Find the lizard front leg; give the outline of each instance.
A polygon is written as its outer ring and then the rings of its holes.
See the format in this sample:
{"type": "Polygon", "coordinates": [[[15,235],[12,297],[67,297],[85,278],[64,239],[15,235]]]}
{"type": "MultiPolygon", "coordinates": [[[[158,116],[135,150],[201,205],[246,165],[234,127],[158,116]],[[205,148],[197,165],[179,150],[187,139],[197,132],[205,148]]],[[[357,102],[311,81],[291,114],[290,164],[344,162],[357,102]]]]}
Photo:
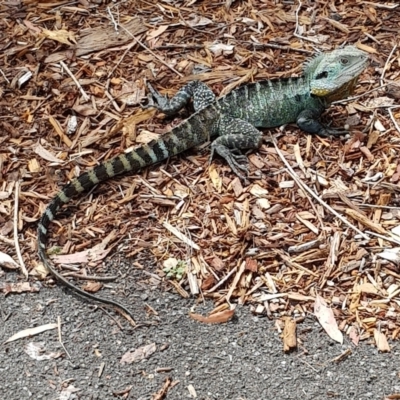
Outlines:
{"type": "Polygon", "coordinates": [[[262,133],[247,121],[227,116],[222,116],[219,122],[218,129],[219,136],[215,139],[211,145],[211,151],[210,162],[216,152],[218,154],[225,159],[232,170],[239,178],[245,181],[246,177],[241,172],[248,173],[247,161],[248,163],[247,157],[242,154],[240,150],[256,149],[261,145],[262,139],[262,133]]]}
{"type": "Polygon", "coordinates": [[[148,87],[153,99],[149,98],[149,104],[143,108],[155,107],[170,117],[175,114],[181,109],[193,98],[193,104],[195,111],[201,110],[202,109],[215,101],[215,95],[207,85],[199,81],[192,81],[184,86],[170,99],[162,95],[149,84],[148,87]]]}
{"type": "Polygon", "coordinates": [[[304,131],[311,134],[316,134],[322,137],[337,136],[344,135],[348,133],[348,131],[326,127],[319,122],[320,112],[315,110],[310,109],[306,109],[301,112],[298,116],[296,121],[298,126],[304,131]]]}

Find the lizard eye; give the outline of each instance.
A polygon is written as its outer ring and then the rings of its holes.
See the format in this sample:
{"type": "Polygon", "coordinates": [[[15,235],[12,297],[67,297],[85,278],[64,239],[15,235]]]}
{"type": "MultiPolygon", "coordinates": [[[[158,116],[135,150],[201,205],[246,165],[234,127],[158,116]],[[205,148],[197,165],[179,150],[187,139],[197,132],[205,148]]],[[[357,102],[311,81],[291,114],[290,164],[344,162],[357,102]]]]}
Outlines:
{"type": "Polygon", "coordinates": [[[322,72],[317,75],[316,75],[315,79],[317,80],[319,79],[323,79],[328,77],[328,72],[326,71],[324,71],[322,72]]]}
{"type": "Polygon", "coordinates": [[[340,60],[341,64],[345,65],[350,61],[346,58],[341,58],[340,60]]]}

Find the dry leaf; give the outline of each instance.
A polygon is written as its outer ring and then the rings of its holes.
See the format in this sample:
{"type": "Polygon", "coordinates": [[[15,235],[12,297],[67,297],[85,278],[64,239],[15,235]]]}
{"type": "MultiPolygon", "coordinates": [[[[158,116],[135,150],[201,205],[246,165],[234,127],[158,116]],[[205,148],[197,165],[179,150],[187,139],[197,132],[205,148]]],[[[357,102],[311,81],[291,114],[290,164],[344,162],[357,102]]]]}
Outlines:
{"type": "Polygon", "coordinates": [[[75,400],[77,397],[73,394],[82,390],[80,389],[75,387],[71,384],[66,387],[62,386],[62,391],[61,389],[59,400],[75,400]]]}
{"type": "Polygon", "coordinates": [[[168,29],[169,25],[159,25],[157,29],[150,31],[147,36],[147,40],[151,40],[159,36],[163,33],[168,29]]]}
{"type": "Polygon", "coordinates": [[[397,263],[400,263],[400,247],[396,247],[394,248],[390,248],[386,249],[382,252],[381,253],[377,253],[376,255],[387,260],[397,263]]]}
{"type": "Polygon", "coordinates": [[[35,292],[39,292],[39,288],[36,286],[31,286],[30,282],[25,282],[13,283],[4,282],[0,283],[0,290],[1,288],[6,296],[10,293],[19,293],[28,292],[32,293],[35,292]]]}
{"type": "Polygon", "coordinates": [[[0,266],[2,266],[5,268],[12,270],[18,269],[20,268],[19,264],[14,261],[11,256],[8,255],[2,252],[0,252],[0,266]]]}
{"type": "Polygon", "coordinates": [[[210,274],[202,281],[201,290],[204,291],[208,290],[214,286],[216,282],[214,275],[210,274]]]}
{"type": "Polygon", "coordinates": [[[386,352],[390,352],[391,350],[386,337],[385,334],[376,329],[374,329],[374,336],[375,342],[379,351],[386,352]]]}
{"type": "Polygon", "coordinates": [[[192,240],[187,237],[176,228],[174,227],[170,224],[164,221],[163,226],[167,229],[177,237],[183,242],[191,247],[196,250],[200,250],[199,246],[192,241],[192,240]]]}
{"type": "Polygon", "coordinates": [[[368,283],[365,283],[357,285],[355,291],[357,292],[361,292],[373,294],[377,294],[378,292],[377,288],[371,283],[367,282],[368,283]]]}
{"type": "Polygon", "coordinates": [[[139,81],[133,81],[131,82],[124,82],[120,90],[114,89],[113,92],[114,96],[117,97],[117,100],[131,106],[135,105],[140,104],[142,100],[145,96],[145,89],[143,85],[141,85],[139,81]]]}
{"type": "Polygon", "coordinates": [[[21,331],[7,339],[5,343],[11,342],[22,338],[29,337],[39,334],[48,330],[54,329],[58,327],[58,323],[51,323],[43,325],[33,328],[31,328],[24,330],[21,331]]]}
{"type": "Polygon", "coordinates": [[[353,326],[349,329],[348,334],[348,335],[352,342],[355,346],[359,346],[358,345],[360,339],[360,336],[358,330],[353,326]]]}
{"type": "Polygon", "coordinates": [[[86,292],[95,293],[99,291],[102,287],[103,285],[99,282],[92,281],[88,281],[82,287],[82,289],[86,291],[86,292]]]}
{"type": "Polygon", "coordinates": [[[63,29],[56,31],[51,31],[46,29],[42,29],[42,34],[49,39],[51,39],[70,46],[77,43],[75,37],[74,33],[63,29]]]}
{"type": "Polygon", "coordinates": [[[48,161],[58,163],[63,163],[63,160],[59,159],[56,157],[42,146],[38,143],[33,147],[33,151],[37,154],[42,158],[48,161]]]}
{"type": "Polygon", "coordinates": [[[186,24],[191,27],[202,26],[203,26],[214,23],[213,22],[213,21],[205,17],[201,16],[199,16],[193,13],[193,14],[189,15],[193,18],[190,20],[185,21],[186,24]]]}
{"type": "Polygon", "coordinates": [[[79,114],[85,116],[91,116],[96,115],[98,114],[98,110],[94,109],[91,104],[76,104],[71,108],[79,114]]]}
{"type": "Polygon", "coordinates": [[[234,313],[234,309],[230,310],[226,310],[219,312],[216,313],[209,316],[205,317],[199,314],[193,313],[188,314],[191,318],[200,322],[212,324],[226,323],[227,322],[233,317],[234,313]]]}
{"type": "Polygon", "coordinates": [[[214,56],[220,56],[221,54],[228,55],[232,54],[234,49],[234,46],[232,45],[227,45],[220,43],[215,43],[208,46],[207,46],[210,51],[216,55],[214,56]]]}
{"type": "Polygon", "coordinates": [[[38,277],[41,280],[43,280],[49,273],[47,269],[43,264],[44,263],[37,263],[33,269],[31,271],[30,269],[29,275],[38,277]]]}
{"type": "Polygon", "coordinates": [[[86,263],[90,261],[95,262],[103,260],[108,254],[111,250],[111,248],[104,250],[100,249],[95,245],[93,248],[83,251],[71,254],[61,255],[56,255],[51,257],[53,262],[57,264],[69,264],[86,263]]]}
{"type": "Polygon", "coordinates": [[[333,311],[330,307],[328,307],[324,299],[319,295],[317,295],[315,301],[314,308],[314,312],[317,318],[321,325],[331,338],[336,341],[342,344],[343,342],[343,334],[339,329],[336,320],[334,316],[333,311]]]}
{"type": "Polygon", "coordinates": [[[123,364],[132,364],[132,363],[141,361],[141,360],[149,358],[156,350],[156,345],[155,343],[151,343],[151,344],[143,346],[133,351],[133,352],[129,351],[122,356],[120,363],[123,364]]]}
{"type": "Polygon", "coordinates": [[[225,269],[226,268],[226,264],[225,263],[222,259],[217,256],[216,256],[208,260],[209,265],[213,267],[213,269],[217,271],[221,271],[225,269]]]}
{"type": "Polygon", "coordinates": [[[160,135],[146,130],[142,130],[138,136],[136,138],[136,142],[140,144],[146,144],[153,140],[160,138],[160,135]]]}
{"type": "Polygon", "coordinates": [[[251,186],[250,192],[253,196],[258,197],[265,197],[269,193],[267,189],[264,188],[257,184],[255,184],[251,186]]]}
{"type": "Polygon", "coordinates": [[[59,358],[63,353],[61,352],[51,352],[47,354],[43,354],[45,351],[45,343],[43,342],[29,342],[24,346],[24,350],[26,354],[27,354],[33,359],[40,361],[59,358]]]}
{"type": "Polygon", "coordinates": [[[389,107],[393,105],[394,105],[395,100],[386,96],[381,96],[383,97],[372,98],[365,102],[366,107],[371,108],[389,107]]]}

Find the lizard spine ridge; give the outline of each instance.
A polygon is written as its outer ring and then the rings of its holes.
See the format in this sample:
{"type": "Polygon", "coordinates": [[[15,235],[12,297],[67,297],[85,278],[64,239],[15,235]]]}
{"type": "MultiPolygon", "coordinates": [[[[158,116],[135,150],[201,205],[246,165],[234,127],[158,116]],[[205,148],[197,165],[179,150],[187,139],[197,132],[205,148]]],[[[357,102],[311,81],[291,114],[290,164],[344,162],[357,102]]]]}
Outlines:
{"type": "Polygon", "coordinates": [[[334,101],[347,98],[353,91],[358,77],[368,64],[368,54],[351,45],[328,53],[321,53],[306,63],[302,76],[251,83],[238,88],[220,99],[216,99],[210,88],[200,81],[192,81],[180,89],[172,99],[166,99],[149,85],[149,89],[157,104],[149,104],[168,115],[174,115],[192,99],[195,113],[169,132],[150,142],[125,154],[121,154],[100,164],[71,181],[54,197],[39,220],[38,229],[38,250],[39,258],[54,277],[64,285],[83,297],[115,307],[133,319],[128,309],[124,306],[112,300],[96,296],[77,287],[60,274],[49,260],[46,251],[49,225],[54,220],[59,209],[74,197],[98,184],[123,173],[136,172],[143,168],[157,163],[216,137],[211,146],[211,158],[216,153],[225,159],[235,174],[245,181],[243,172],[247,172],[246,158],[240,151],[258,148],[261,144],[262,134],[257,127],[268,128],[294,122],[305,132],[322,136],[337,136],[345,132],[325,127],[318,120],[323,111],[334,101]]]}

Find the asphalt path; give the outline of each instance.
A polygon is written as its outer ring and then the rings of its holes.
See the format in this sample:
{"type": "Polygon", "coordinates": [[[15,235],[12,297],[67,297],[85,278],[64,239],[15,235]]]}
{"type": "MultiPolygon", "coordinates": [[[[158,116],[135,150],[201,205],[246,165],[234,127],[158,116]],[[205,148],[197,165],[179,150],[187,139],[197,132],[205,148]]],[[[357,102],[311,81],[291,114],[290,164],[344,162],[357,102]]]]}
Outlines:
{"type": "MultiPolygon", "coordinates": [[[[0,302],[1,315],[0,398],[9,400],[30,399],[110,399],[159,400],[153,395],[168,387],[164,397],[158,398],[169,400],[194,399],[254,400],[319,399],[382,399],[391,394],[400,393],[400,355],[398,342],[393,342],[391,353],[381,354],[372,344],[364,342],[355,348],[346,338],[343,345],[333,342],[323,331],[311,314],[297,329],[299,345],[297,350],[289,354],[283,353],[280,335],[273,320],[252,316],[248,306],[237,307],[235,318],[226,324],[208,325],[192,320],[187,314],[196,303],[195,299],[182,299],[172,292],[160,287],[155,288],[139,282],[144,271],[136,271],[129,274],[127,296],[124,300],[144,326],[133,330],[122,317],[112,311],[105,311],[66,292],[60,286],[44,288],[40,282],[31,282],[41,288],[40,292],[2,295],[0,302]],[[48,330],[40,334],[5,343],[6,339],[23,330],[57,322],[59,317],[62,324],[60,337],[57,329],[48,330]],[[122,358],[145,346],[154,352],[145,359],[130,363],[121,363],[122,358]],[[349,349],[348,356],[336,360],[349,349]],[[38,348],[43,349],[38,354],[33,352],[38,348]]],[[[21,275],[8,273],[0,278],[7,282],[21,281],[21,275]]],[[[204,306],[197,306],[196,312],[205,312],[204,306]]]]}

